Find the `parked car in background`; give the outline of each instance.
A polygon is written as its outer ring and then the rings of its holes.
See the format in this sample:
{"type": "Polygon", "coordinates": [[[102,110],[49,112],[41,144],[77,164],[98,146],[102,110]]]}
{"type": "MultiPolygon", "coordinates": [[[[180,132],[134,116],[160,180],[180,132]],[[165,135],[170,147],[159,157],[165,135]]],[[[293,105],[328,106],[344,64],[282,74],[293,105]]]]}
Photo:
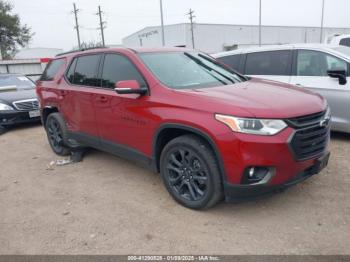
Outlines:
{"type": "Polygon", "coordinates": [[[51,148],[57,155],[66,155],[80,147],[93,147],[144,164],[156,172],[160,172],[166,187],[173,198],[184,206],[195,209],[210,208],[225,196],[227,200],[263,194],[283,189],[302,181],[322,170],[328,164],[329,124],[330,116],[327,102],[320,95],[285,84],[245,77],[226,68],[206,54],[185,48],[157,49],[106,48],[63,54],[51,60],[37,86],[37,91],[40,102],[42,119],[51,148]]]}
{"type": "Polygon", "coordinates": [[[342,34],[344,35],[335,35],[328,37],[328,39],[326,41],[327,44],[337,45],[341,45],[350,47],[350,35],[346,35],[342,34]]]}
{"type": "Polygon", "coordinates": [[[284,82],[306,88],[322,95],[327,99],[332,113],[332,130],[350,133],[350,83],[349,79],[350,71],[350,47],[336,45],[306,44],[296,44],[294,45],[286,45],[237,50],[213,55],[215,57],[223,63],[245,75],[284,82]]]}
{"type": "Polygon", "coordinates": [[[36,122],[40,121],[40,114],[37,96],[36,95],[34,82],[24,75],[18,74],[0,74],[0,129],[12,125],[22,123],[32,122],[36,122]]]}

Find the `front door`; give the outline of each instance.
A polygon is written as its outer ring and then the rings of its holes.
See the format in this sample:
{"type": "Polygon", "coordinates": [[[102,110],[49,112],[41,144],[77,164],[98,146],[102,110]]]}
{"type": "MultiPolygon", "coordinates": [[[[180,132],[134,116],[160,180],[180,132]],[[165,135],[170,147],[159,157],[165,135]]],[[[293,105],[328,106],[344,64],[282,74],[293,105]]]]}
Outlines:
{"type": "Polygon", "coordinates": [[[326,98],[331,109],[332,113],[332,129],[340,131],[350,131],[349,124],[350,126],[350,77],[347,77],[347,82],[345,85],[341,85],[338,79],[329,77],[327,73],[328,70],[333,70],[337,69],[346,70],[349,76],[348,67],[348,63],[342,59],[323,52],[310,50],[299,50],[297,54],[296,69],[296,75],[291,77],[291,84],[297,85],[303,87],[320,94],[326,98]]]}
{"type": "Polygon", "coordinates": [[[151,133],[153,129],[153,122],[150,111],[148,110],[150,102],[150,95],[141,96],[137,94],[118,94],[114,91],[115,85],[118,81],[131,80],[135,80],[139,82],[140,86],[147,86],[146,82],[134,64],[126,56],[116,53],[107,53],[104,58],[101,76],[101,88],[95,99],[96,119],[102,144],[106,150],[116,154],[122,154],[131,153],[130,158],[144,154],[148,154],[151,133]]]}

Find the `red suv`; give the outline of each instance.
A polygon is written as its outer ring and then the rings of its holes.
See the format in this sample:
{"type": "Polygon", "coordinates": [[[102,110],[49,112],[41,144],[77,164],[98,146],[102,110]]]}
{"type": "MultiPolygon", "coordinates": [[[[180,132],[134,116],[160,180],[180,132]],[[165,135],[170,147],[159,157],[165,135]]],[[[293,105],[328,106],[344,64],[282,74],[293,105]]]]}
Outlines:
{"type": "Polygon", "coordinates": [[[37,86],[37,93],[40,101],[42,121],[46,129],[49,142],[54,152],[59,155],[66,155],[79,148],[91,147],[112,153],[142,164],[161,174],[166,188],[175,200],[188,208],[199,209],[211,207],[223,198],[230,200],[255,196],[281,190],[299,182],[319,172],[328,164],[329,124],[330,114],[326,101],[320,96],[293,86],[272,81],[249,78],[235,72],[204,53],[180,48],[166,49],[148,49],[104,48],[61,54],[50,62],[37,86]]]}

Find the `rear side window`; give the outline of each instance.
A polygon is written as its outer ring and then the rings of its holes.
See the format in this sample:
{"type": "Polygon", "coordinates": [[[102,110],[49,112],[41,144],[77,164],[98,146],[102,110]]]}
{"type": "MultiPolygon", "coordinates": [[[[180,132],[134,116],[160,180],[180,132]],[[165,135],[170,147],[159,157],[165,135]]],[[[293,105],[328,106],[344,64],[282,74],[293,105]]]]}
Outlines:
{"type": "Polygon", "coordinates": [[[239,54],[235,55],[231,55],[223,57],[216,58],[218,59],[218,60],[228,66],[237,71],[239,71],[240,66],[241,56],[242,55],[239,54]]]}
{"type": "Polygon", "coordinates": [[[263,52],[251,53],[247,55],[245,70],[245,74],[250,75],[289,75],[289,72],[291,64],[291,51],[286,50],[284,51],[273,51],[263,52]]]}
{"type": "Polygon", "coordinates": [[[61,59],[59,59],[51,60],[45,69],[40,79],[42,81],[50,81],[54,80],[55,75],[56,75],[61,67],[64,63],[65,62],[63,58],[61,59]]]}
{"type": "Polygon", "coordinates": [[[350,38],[345,38],[340,40],[339,45],[348,46],[350,47],[350,38]]]}
{"type": "Polygon", "coordinates": [[[75,58],[70,67],[67,74],[68,79],[72,84],[90,86],[100,86],[100,79],[97,77],[99,64],[101,55],[85,55],[87,56],[82,56],[75,58]]]}
{"type": "Polygon", "coordinates": [[[102,87],[110,88],[114,88],[116,83],[119,81],[130,80],[134,80],[138,81],[141,86],[147,86],[143,78],[134,65],[129,59],[122,55],[116,54],[107,54],[104,61],[102,77],[102,87]]]}

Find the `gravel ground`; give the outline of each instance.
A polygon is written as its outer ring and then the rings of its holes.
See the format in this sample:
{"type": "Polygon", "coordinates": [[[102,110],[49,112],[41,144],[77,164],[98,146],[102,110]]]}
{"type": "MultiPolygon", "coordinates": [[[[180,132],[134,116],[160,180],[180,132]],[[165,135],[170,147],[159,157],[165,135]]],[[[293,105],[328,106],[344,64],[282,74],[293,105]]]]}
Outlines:
{"type": "Polygon", "coordinates": [[[34,125],[29,127],[18,127],[5,134],[0,136],[0,254],[219,254],[350,254],[350,135],[342,134],[333,134],[331,144],[332,155],[328,168],[318,175],[280,194],[267,198],[249,202],[232,204],[222,203],[207,211],[194,211],[181,207],[173,201],[163,186],[159,176],[132,163],[102,152],[91,150],[81,163],[48,168],[49,162],[59,159],[49,148],[44,131],[41,126],[34,125]]]}

